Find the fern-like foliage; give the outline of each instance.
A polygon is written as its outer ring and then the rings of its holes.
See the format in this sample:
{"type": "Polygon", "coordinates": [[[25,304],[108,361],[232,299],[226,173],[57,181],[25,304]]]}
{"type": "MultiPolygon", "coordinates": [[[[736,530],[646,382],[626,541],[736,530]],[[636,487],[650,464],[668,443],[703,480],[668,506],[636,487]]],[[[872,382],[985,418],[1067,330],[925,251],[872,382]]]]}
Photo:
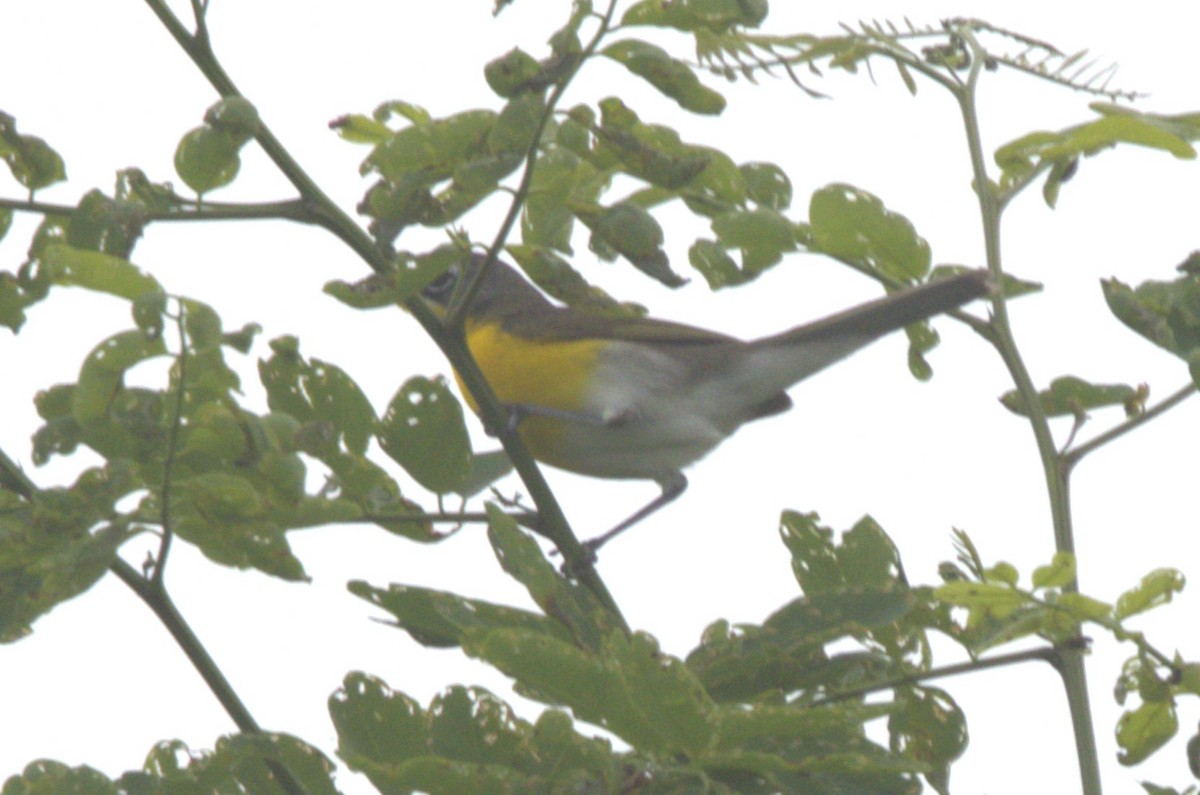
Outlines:
{"type": "Polygon", "coordinates": [[[901,24],[874,20],[842,25],[841,35],[762,35],[734,27],[718,32],[707,30],[695,32],[699,65],[730,80],[742,78],[755,82],[758,75],[785,76],[812,97],[826,96],[806,82],[807,77],[822,78],[824,69],[840,69],[854,74],[860,66],[869,69],[873,56],[893,61],[909,91],[916,92],[913,70],[948,82],[961,83],[961,75],[978,60],[990,71],[1007,68],[1112,101],[1133,100],[1143,95],[1111,86],[1117,70],[1117,64],[1090,57],[1087,49],[1069,54],[1047,42],[976,19],[955,18],[928,25],[918,25],[905,18],[901,24]]]}

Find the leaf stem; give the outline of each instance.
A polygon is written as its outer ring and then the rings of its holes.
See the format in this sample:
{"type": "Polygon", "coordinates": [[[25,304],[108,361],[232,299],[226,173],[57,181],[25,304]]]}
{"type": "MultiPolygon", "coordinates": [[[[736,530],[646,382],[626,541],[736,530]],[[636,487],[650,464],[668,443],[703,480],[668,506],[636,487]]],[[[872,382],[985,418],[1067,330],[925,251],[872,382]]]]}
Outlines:
{"type": "MultiPolygon", "coordinates": [[[[996,293],[993,297],[992,339],[1024,403],[1043,469],[1050,506],[1056,550],[1074,554],[1074,546],[1067,473],[1056,447],[1034,385],[1014,340],[1004,296],[996,293]]],[[[982,218],[987,268],[998,281],[1003,274],[1000,241],[1000,223],[1003,206],[996,186],[988,176],[975,100],[978,77],[989,56],[969,26],[955,26],[955,33],[962,37],[971,54],[970,70],[961,88],[952,92],[959,105],[965,128],[975,188],[982,218]]],[[[1085,795],[1101,795],[1102,790],[1095,734],[1081,649],[1067,649],[1062,653],[1060,667],[1072,720],[1082,788],[1085,795]]],[[[1076,582],[1067,586],[1066,590],[1077,590],[1076,582]]]]}

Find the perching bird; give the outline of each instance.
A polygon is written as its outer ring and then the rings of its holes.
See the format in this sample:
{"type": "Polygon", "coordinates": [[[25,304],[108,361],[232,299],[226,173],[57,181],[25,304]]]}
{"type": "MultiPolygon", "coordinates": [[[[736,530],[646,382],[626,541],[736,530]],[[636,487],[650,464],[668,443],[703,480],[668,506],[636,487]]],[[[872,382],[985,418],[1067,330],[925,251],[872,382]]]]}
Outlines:
{"type": "MultiPolygon", "coordinates": [[[[613,537],[679,496],[688,485],[682,470],[711,451],[746,422],[784,412],[793,404],[784,390],[891,331],[956,308],[989,292],[985,272],[969,272],[922,284],[767,337],[746,342],[715,331],[652,318],[611,316],[553,304],[509,264],[496,260],[488,267],[466,313],[465,332],[468,349],[497,397],[509,409],[521,437],[535,459],[563,470],[603,478],[654,480],[662,487],[661,495],[614,528],[585,543],[593,552],[613,537]]],[[[423,291],[428,300],[445,307],[461,274],[475,274],[487,258],[475,254],[465,268],[454,267],[423,291]]],[[[468,404],[477,409],[474,399],[463,388],[468,404]]]]}

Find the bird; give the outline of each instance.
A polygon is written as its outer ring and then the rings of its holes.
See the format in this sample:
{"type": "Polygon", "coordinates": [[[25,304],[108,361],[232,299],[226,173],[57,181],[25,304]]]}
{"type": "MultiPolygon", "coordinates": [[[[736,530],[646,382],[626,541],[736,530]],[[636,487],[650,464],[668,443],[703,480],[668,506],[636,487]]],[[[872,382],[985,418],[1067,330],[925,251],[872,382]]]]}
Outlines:
{"type": "MultiPolygon", "coordinates": [[[[892,331],[954,309],[990,293],[987,271],[969,271],[926,282],[769,336],[747,341],[720,332],[653,317],[615,315],[553,303],[509,263],[475,252],[437,277],[421,293],[443,314],[459,281],[482,274],[464,316],[463,331],[468,350],[533,458],[553,467],[595,478],[653,480],[661,489],[660,495],[609,530],[583,543],[593,558],[601,546],[685,492],[688,482],[683,470],[705,456],[746,423],[779,414],[794,405],[785,390],[892,331]]],[[[478,403],[454,373],[469,408],[478,413],[478,403]]]]}

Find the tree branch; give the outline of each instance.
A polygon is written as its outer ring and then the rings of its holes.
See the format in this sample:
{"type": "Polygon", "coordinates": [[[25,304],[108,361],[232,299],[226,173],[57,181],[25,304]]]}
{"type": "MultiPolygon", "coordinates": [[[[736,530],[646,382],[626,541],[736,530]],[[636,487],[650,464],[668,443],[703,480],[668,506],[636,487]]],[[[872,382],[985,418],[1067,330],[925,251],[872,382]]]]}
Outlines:
{"type": "MultiPolygon", "coordinates": [[[[299,192],[317,223],[342,240],[377,273],[387,273],[393,269],[393,256],[382,248],[323,192],[263,122],[259,126],[254,138],[274,164],[299,192]]],[[[574,535],[558,503],[533,459],[514,433],[501,441],[539,510],[539,530],[559,548],[568,562],[575,564],[579,578],[614,615],[622,626],[626,626],[618,606],[592,564],[591,556],[574,535]]],[[[406,308],[443,352],[478,403],[484,423],[492,427],[504,427],[506,413],[467,350],[461,331],[445,327],[420,297],[405,302],[406,308]]],[[[162,0],[144,0],[218,93],[223,97],[241,96],[236,86],[214,57],[206,36],[192,36],[162,0]]]]}

